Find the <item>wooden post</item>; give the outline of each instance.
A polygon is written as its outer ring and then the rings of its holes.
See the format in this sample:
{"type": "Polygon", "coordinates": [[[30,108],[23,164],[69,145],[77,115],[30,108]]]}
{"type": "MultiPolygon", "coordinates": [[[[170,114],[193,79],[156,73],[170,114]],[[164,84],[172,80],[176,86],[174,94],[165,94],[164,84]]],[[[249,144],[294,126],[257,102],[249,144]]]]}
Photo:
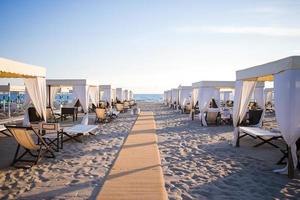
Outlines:
{"type": "Polygon", "coordinates": [[[194,108],[192,108],[192,120],[194,120],[194,115],[195,113],[194,108]]]}
{"type": "Polygon", "coordinates": [[[288,147],[288,178],[292,178],[290,179],[294,178],[294,167],[292,155],[291,151],[291,147],[289,145],[288,147]]]}
{"type": "Polygon", "coordinates": [[[49,84],[48,89],[48,106],[51,107],[51,87],[49,84]]]}

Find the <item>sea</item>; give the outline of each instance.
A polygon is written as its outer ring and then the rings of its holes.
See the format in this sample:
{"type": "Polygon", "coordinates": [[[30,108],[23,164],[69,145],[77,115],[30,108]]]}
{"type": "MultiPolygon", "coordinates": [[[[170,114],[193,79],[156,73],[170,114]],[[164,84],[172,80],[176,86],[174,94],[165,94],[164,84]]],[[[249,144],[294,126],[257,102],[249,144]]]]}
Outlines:
{"type": "Polygon", "coordinates": [[[136,101],[151,102],[163,102],[163,94],[134,94],[134,98],[136,101]]]}

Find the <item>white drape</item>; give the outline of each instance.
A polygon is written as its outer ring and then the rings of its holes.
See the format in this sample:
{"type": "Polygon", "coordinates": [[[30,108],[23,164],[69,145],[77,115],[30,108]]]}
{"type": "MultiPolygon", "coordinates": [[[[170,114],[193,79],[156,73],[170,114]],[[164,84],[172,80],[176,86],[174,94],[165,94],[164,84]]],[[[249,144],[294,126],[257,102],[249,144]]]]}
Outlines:
{"type": "Polygon", "coordinates": [[[75,97],[79,99],[81,105],[83,110],[86,114],[83,118],[81,122],[81,124],[83,124],[87,125],[88,123],[88,116],[89,98],[89,86],[87,85],[81,86],[82,85],[78,86],[74,86],[73,89],[73,93],[75,97]]]}
{"type": "Polygon", "coordinates": [[[271,91],[267,91],[265,97],[265,104],[269,102],[273,103],[272,102],[273,98],[272,96],[273,92],[271,91]]]}
{"type": "Polygon", "coordinates": [[[199,88],[194,88],[192,94],[192,104],[194,108],[196,104],[198,100],[198,98],[199,88]]]}
{"type": "Polygon", "coordinates": [[[179,104],[182,106],[184,106],[184,100],[190,98],[191,96],[191,90],[186,89],[183,89],[179,90],[179,104]]]}
{"type": "Polygon", "coordinates": [[[27,91],[26,89],[24,102],[23,104],[23,108],[25,111],[24,113],[23,126],[29,126],[30,124],[28,112],[28,108],[30,107],[31,101],[30,97],[27,91]]]}
{"type": "Polygon", "coordinates": [[[264,88],[262,87],[256,87],[254,93],[254,98],[259,107],[263,109],[265,107],[264,98],[264,88]]]}
{"type": "Polygon", "coordinates": [[[92,103],[96,106],[98,106],[99,102],[99,96],[100,96],[98,87],[90,86],[88,89],[90,99],[92,103]]]}
{"type": "Polygon", "coordinates": [[[220,97],[219,90],[220,89],[214,88],[200,88],[199,91],[198,96],[199,108],[200,112],[199,117],[202,122],[203,125],[206,126],[207,126],[207,124],[204,117],[204,113],[206,112],[210,102],[211,102],[212,98],[213,98],[217,101],[219,101],[219,95],[220,97]]]}
{"type": "Polygon", "coordinates": [[[102,101],[111,102],[112,98],[112,94],[111,91],[112,93],[111,89],[103,89],[102,93],[103,92],[101,95],[101,99],[102,101]]]}
{"type": "Polygon", "coordinates": [[[233,143],[235,146],[238,138],[238,126],[241,121],[242,121],[246,114],[248,105],[255,88],[257,82],[255,81],[236,81],[235,92],[234,104],[233,111],[233,119],[234,131],[233,143]]]}
{"type": "Polygon", "coordinates": [[[294,166],[296,168],[297,164],[296,147],[295,143],[300,136],[300,92],[300,70],[288,70],[275,75],[274,76],[274,97],[276,109],[276,118],[279,125],[279,128],[283,137],[286,142],[291,148],[294,166]]]}
{"type": "Polygon", "coordinates": [[[52,108],[54,107],[55,97],[58,92],[60,89],[60,87],[54,86],[50,86],[50,103],[49,100],[49,88],[48,90],[49,85],[46,90],[47,96],[47,100],[48,106],[49,104],[52,108]]]}

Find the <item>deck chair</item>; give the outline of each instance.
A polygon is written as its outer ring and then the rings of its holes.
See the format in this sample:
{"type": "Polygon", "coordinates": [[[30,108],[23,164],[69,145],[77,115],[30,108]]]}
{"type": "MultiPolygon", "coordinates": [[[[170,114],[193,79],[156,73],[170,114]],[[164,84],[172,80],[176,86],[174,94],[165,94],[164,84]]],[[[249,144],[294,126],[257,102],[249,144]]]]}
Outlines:
{"type": "Polygon", "coordinates": [[[42,117],[40,116],[34,107],[29,107],[28,110],[29,122],[32,123],[38,123],[42,121],[43,121],[42,117]]]}
{"type": "Polygon", "coordinates": [[[58,150],[63,148],[63,136],[62,132],[58,123],[51,123],[41,122],[39,125],[39,129],[41,134],[42,134],[43,139],[44,139],[48,146],[52,147],[56,152],[60,151],[58,150]]]}
{"type": "Polygon", "coordinates": [[[55,158],[55,156],[52,150],[44,140],[40,134],[30,127],[12,126],[4,126],[9,130],[11,134],[15,139],[18,143],[17,149],[12,163],[11,166],[16,166],[17,161],[18,162],[26,162],[33,163],[33,165],[38,164],[42,157],[55,158]],[[32,134],[34,134],[38,137],[39,143],[37,144],[34,139],[32,134]],[[24,155],[29,155],[35,159],[24,159],[24,155]],[[25,151],[21,153],[19,149],[22,147],[25,151]],[[36,151],[36,154],[32,153],[36,151]],[[19,153],[20,153],[22,154],[20,156],[19,153]]]}
{"type": "Polygon", "coordinates": [[[52,108],[51,107],[47,107],[46,110],[46,117],[48,122],[50,122],[57,123],[59,118],[61,117],[59,116],[53,112],[52,108]]]}
{"type": "Polygon", "coordinates": [[[96,111],[96,116],[95,123],[98,122],[108,122],[108,119],[106,115],[106,109],[100,108],[96,108],[95,113],[96,111]]]}
{"type": "Polygon", "coordinates": [[[124,105],[121,103],[117,103],[116,106],[116,110],[120,112],[124,112],[124,105]]]}
{"type": "Polygon", "coordinates": [[[123,105],[124,105],[124,110],[126,111],[130,108],[129,103],[128,101],[125,101],[123,105]]]}
{"type": "Polygon", "coordinates": [[[206,113],[205,118],[207,125],[219,125],[220,123],[220,112],[218,111],[208,110],[206,113]]]}

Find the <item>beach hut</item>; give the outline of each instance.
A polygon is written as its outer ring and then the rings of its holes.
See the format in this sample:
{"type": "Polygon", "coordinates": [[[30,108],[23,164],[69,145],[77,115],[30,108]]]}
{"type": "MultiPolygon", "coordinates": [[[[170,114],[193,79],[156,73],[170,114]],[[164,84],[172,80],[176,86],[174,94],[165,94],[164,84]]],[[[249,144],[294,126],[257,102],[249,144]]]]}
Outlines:
{"type": "Polygon", "coordinates": [[[122,103],[123,99],[123,93],[122,88],[116,88],[116,99],[117,101],[121,101],[122,103]]]}
{"type": "Polygon", "coordinates": [[[123,100],[125,101],[129,101],[129,92],[126,88],[124,91],[123,89],[123,100]]]}
{"type": "MultiPolygon", "coordinates": [[[[198,103],[199,110],[200,112],[199,117],[201,121],[204,126],[207,126],[207,124],[204,117],[204,113],[207,109],[212,99],[216,99],[215,100],[218,105],[219,108],[220,106],[220,90],[223,89],[229,89],[233,90],[235,86],[235,82],[233,81],[202,81],[191,84],[193,88],[192,101],[193,105],[195,108],[197,101],[198,103]]],[[[192,119],[194,118],[192,115],[192,119]]],[[[193,111],[194,113],[194,108],[193,111]]]]}
{"type": "MultiPolygon", "coordinates": [[[[46,81],[45,83],[46,70],[45,68],[26,64],[3,58],[0,58],[0,78],[23,78],[26,89],[27,101],[25,107],[28,107],[31,101],[39,115],[43,117],[46,121],[46,81]]],[[[29,120],[28,113],[25,111],[24,121],[24,125],[29,125],[29,120]]]]}
{"type": "MultiPolygon", "coordinates": [[[[0,85],[0,92],[8,95],[7,108],[8,116],[10,119],[11,115],[11,92],[20,94],[21,93],[25,93],[25,86],[23,85],[14,85],[8,84],[6,85],[0,85]]],[[[3,101],[3,110],[5,113],[6,109],[6,101],[3,101]]],[[[18,101],[16,104],[13,104],[17,106],[18,101]]]]}
{"type": "Polygon", "coordinates": [[[133,91],[130,90],[129,93],[129,100],[134,100],[133,91]]]}
{"type": "Polygon", "coordinates": [[[179,100],[179,95],[178,90],[177,88],[173,88],[172,90],[171,88],[171,107],[175,109],[177,108],[179,100]]]}
{"type": "Polygon", "coordinates": [[[55,96],[60,89],[60,88],[65,87],[72,87],[72,93],[74,98],[75,98],[73,102],[74,103],[73,108],[74,107],[78,99],[79,101],[84,113],[86,114],[82,121],[82,124],[88,124],[88,111],[90,103],[95,104],[93,105],[98,106],[100,97],[98,85],[97,83],[86,79],[48,79],[46,80],[47,90],[47,98],[48,106],[52,107],[55,100],[55,96]]]}
{"type": "Polygon", "coordinates": [[[112,86],[110,85],[101,85],[99,86],[100,94],[100,101],[108,102],[111,106],[114,100],[113,99],[113,95],[112,86]]]}
{"type": "Polygon", "coordinates": [[[235,146],[239,146],[239,126],[247,111],[247,107],[254,89],[259,81],[274,81],[274,98],[276,110],[276,119],[279,125],[279,129],[283,138],[288,146],[288,171],[289,177],[293,177],[294,169],[297,166],[296,143],[300,136],[300,103],[299,105],[300,99],[300,56],[293,56],[256,66],[242,70],[236,72],[236,79],[235,96],[233,113],[234,137],[233,143],[235,146]]]}
{"type": "Polygon", "coordinates": [[[192,94],[192,86],[179,86],[178,89],[178,102],[180,107],[182,108],[188,103],[190,103],[192,94]]]}

